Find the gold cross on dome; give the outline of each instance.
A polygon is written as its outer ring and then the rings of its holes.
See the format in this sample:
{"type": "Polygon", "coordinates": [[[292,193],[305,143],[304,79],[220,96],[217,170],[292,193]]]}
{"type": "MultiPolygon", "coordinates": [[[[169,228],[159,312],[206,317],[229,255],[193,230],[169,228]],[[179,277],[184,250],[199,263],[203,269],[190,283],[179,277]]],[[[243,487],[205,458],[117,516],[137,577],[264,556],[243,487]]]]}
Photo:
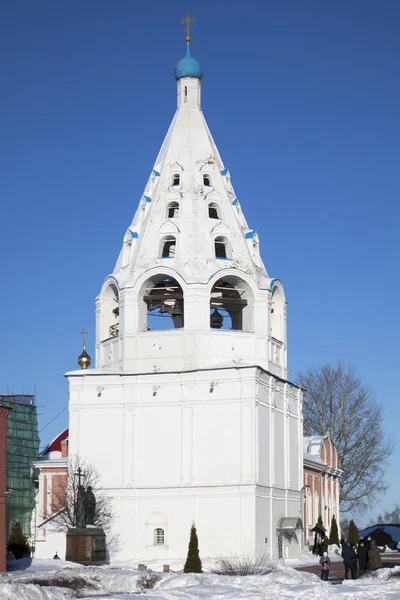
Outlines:
{"type": "Polygon", "coordinates": [[[86,337],[87,333],[88,333],[86,329],[84,329],[80,332],[83,337],[83,345],[85,349],[86,347],[86,337]]]}
{"type": "Polygon", "coordinates": [[[190,42],[190,40],[191,24],[195,21],[195,17],[190,15],[190,12],[187,12],[185,18],[182,18],[180,22],[185,25],[186,37],[186,43],[190,42]]]}

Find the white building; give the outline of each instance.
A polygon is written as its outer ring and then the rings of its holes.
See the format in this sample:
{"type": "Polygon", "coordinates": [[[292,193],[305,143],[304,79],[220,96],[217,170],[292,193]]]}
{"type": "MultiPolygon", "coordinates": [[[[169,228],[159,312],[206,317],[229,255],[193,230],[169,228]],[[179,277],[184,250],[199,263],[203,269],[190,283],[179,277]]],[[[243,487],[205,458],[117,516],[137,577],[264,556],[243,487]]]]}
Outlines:
{"type": "Polygon", "coordinates": [[[186,557],[191,523],[196,522],[201,556],[266,554],[271,557],[298,553],[301,542],[303,495],[302,389],[287,381],[286,302],[281,281],[269,277],[260,256],[258,235],[248,226],[232,185],[230,174],[222,161],[202,113],[200,99],[202,71],[198,62],[191,56],[188,43],[186,56],[176,65],[177,110],[150,175],[134,217],[123,238],[123,245],[114,270],[105,280],[96,302],[96,368],[67,373],[70,385],[69,455],[80,455],[96,466],[118,514],[116,528],[121,540],[120,558],[168,559],[186,557]]]}

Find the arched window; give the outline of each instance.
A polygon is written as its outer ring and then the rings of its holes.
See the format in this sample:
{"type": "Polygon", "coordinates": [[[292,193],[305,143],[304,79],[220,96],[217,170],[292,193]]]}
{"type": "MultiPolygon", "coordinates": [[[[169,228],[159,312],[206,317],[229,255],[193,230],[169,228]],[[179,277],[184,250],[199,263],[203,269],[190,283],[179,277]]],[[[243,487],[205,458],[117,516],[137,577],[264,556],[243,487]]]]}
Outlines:
{"type": "Polygon", "coordinates": [[[306,516],[307,526],[309,530],[314,524],[313,522],[312,501],[312,496],[311,491],[309,486],[307,489],[306,487],[306,516]]]}
{"type": "Polygon", "coordinates": [[[173,173],[172,184],[174,186],[179,186],[180,184],[180,175],[179,173],[175,173],[174,175],[173,173]]]}
{"type": "Polygon", "coordinates": [[[114,337],[119,336],[119,295],[117,287],[114,283],[110,283],[101,295],[100,303],[101,305],[101,341],[114,337]]]}
{"type": "Polygon", "coordinates": [[[156,528],[154,531],[154,545],[164,545],[165,537],[164,533],[164,529],[160,528],[156,528]]]}
{"type": "Polygon", "coordinates": [[[229,258],[230,251],[229,244],[227,238],[226,238],[222,236],[218,236],[215,240],[215,257],[218,259],[225,259],[229,258]]]}
{"type": "Polygon", "coordinates": [[[218,280],[214,285],[211,291],[210,304],[210,327],[213,329],[226,329],[246,331],[253,331],[253,294],[248,284],[237,276],[227,276],[218,280]]]}
{"type": "Polygon", "coordinates": [[[204,186],[210,187],[211,185],[211,177],[207,174],[203,174],[203,182],[204,186]]]}
{"type": "Polygon", "coordinates": [[[173,201],[168,203],[167,208],[167,218],[178,218],[179,216],[179,203],[175,201],[173,201]]]}
{"type": "Polygon", "coordinates": [[[317,491],[314,491],[314,522],[317,523],[319,515],[320,515],[319,495],[317,491]]]}
{"type": "Polygon", "coordinates": [[[182,288],[176,280],[163,274],[160,274],[148,280],[141,288],[141,295],[139,319],[141,323],[140,327],[142,331],[151,330],[161,330],[179,328],[184,327],[184,297],[182,288]]]}
{"type": "Polygon", "coordinates": [[[175,256],[176,244],[176,238],[173,236],[167,236],[161,240],[161,251],[160,253],[162,258],[174,258],[175,256]]]}
{"type": "Polygon", "coordinates": [[[279,341],[284,342],[284,306],[285,302],[282,290],[277,286],[275,286],[272,293],[271,303],[270,318],[270,333],[272,337],[279,341]]]}
{"type": "Polygon", "coordinates": [[[209,203],[208,208],[208,214],[209,218],[216,219],[220,219],[219,208],[219,206],[215,203],[211,202],[213,203],[209,203]]]}

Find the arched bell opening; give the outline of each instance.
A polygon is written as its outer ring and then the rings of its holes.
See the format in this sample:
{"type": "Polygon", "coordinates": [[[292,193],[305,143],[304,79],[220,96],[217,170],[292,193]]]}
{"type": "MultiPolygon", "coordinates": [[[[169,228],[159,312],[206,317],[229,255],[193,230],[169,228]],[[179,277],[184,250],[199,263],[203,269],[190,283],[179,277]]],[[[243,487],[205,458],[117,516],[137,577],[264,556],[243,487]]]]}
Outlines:
{"type": "Polygon", "coordinates": [[[218,259],[231,259],[231,250],[229,241],[226,237],[222,236],[216,237],[214,242],[215,258],[218,259]]]}
{"type": "Polygon", "coordinates": [[[175,201],[172,201],[168,203],[167,208],[167,212],[166,216],[170,219],[177,218],[179,217],[179,202],[175,201]]]}
{"type": "Polygon", "coordinates": [[[210,301],[210,327],[213,329],[223,329],[243,331],[253,331],[253,304],[254,306],[253,294],[248,284],[243,280],[236,276],[227,276],[218,280],[212,287],[210,301]]]}
{"type": "Polygon", "coordinates": [[[141,316],[142,330],[146,331],[155,330],[176,329],[184,327],[184,296],[182,288],[178,282],[172,277],[161,274],[151,278],[142,286],[141,295],[141,316]]]}
{"type": "Polygon", "coordinates": [[[214,202],[212,202],[208,204],[208,217],[212,219],[219,219],[221,218],[220,214],[220,210],[218,204],[214,202]]]}
{"type": "Polygon", "coordinates": [[[160,245],[160,258],[175,258],[176,250],[176,240],[175,236],[169,235],[171,236],[166,236],[162,238],[160,245]]]}
{"type": "Polygon", "coordinates": [[[119,336],[119,294],[117,286],[113,283],[110,283],[104,291],[102,292],[100,300],[101,312],[101,341],[114,337],[119,336]]]}

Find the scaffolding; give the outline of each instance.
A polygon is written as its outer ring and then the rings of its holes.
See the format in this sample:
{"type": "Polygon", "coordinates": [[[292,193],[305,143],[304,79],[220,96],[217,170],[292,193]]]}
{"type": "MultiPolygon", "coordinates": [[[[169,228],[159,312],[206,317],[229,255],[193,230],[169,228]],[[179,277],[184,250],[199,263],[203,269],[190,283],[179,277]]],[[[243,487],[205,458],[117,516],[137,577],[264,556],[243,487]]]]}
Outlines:
{"type": "Polygon", "coordinates": [[[6,502],[7,532],[14,521],[19,521],[25,534],[30,537],[32,515],[35,505],[35,490],[34,475],[31,462],[37,459],[39,448],[39,442],[37,418],[36,399],[34,395],[21,395],[8,394],[0,396],[0,402],[11,409],[8,417],[7,436],[7,497],[6,502]]]}

